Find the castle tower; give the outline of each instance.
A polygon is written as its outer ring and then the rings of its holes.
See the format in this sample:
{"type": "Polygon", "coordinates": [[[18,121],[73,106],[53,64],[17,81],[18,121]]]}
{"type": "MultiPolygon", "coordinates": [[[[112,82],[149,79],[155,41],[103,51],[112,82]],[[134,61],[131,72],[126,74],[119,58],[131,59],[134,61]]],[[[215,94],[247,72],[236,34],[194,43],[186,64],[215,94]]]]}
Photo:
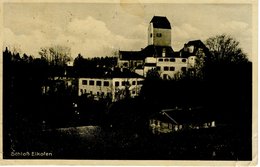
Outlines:
{"type": "Polygon", "coordinates": [[[171,46],[171,27],[170,23],[166,17],[160,16],[154,16],[150,22],[148,29],[148,45],[163,46],[171,46]]]}

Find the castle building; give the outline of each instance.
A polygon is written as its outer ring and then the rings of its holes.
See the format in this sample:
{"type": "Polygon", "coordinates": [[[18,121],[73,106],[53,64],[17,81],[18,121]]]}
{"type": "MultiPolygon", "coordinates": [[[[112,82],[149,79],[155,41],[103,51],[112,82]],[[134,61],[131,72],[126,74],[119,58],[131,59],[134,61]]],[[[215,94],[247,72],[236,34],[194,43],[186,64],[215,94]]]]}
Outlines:
{"type": "Polygon", "coordinates": [[[119,51],[118,66],[121,68],[127,68],[133,71],[142,76],[146,77],[149,70],[156,69],[162,79],[171,79],[180,74],[190,69],[194,68],[196,62],[196,58],[198,54],[202,54],[207,55],[208,50],[204,44],[200,40],[190,41],[184,45],[183,49],[177,52],[174,51],[171,45],[171,33],[172,27],[169,21],[166,17],[162,16],[154,16],[150,22],[148,28],[148,44],[145,48],[138,51],[119,51]]]}

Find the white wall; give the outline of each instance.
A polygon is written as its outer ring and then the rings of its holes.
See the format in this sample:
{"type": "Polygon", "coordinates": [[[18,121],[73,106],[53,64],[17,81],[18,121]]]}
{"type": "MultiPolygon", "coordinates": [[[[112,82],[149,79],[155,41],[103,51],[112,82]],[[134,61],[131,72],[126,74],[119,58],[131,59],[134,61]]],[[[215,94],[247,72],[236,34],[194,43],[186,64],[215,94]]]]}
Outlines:
{"type": "Polygon", "coordinates": [[[148,45],[166,46],[171,46],[171,29],[154,28],[153,25],[153,23],[150,23],[148,29],[148,45]],[[161,36],[157,36],[157,34],[161,34],[161,36]],[[152,37],[151,35],[152,33],[152,37]]]}
{"type": "Polygon", "coordinates": [[[131,97],[134,97],[139,95],[142,85],[143,84],[138,82],[145,80],[142,78],[106,78],[79,78],[78,93],[79,97],[83,94],[92,95],[95,97],[99,98],[109,96],[112,98],[112,101],[116,101],[120,99],[124,98],[124,92],[127,86],[131,97]],[[94,81],[94,85],[90,85],[90,81],[94,81]],[[104,82],[106,82],[110,85],[106,86],[104,85],[104,82]],[[102,83],[100,84],[102,85],[97,85],[97,81],[102,83]],[[88,82],[85,86],[84,82],[88,82]],[[123,84],[127,82],[130,84],[123,84]],[[116,85],[117,82],[120,85],[116,85]],[[117,96],[120,94],[120,97],[117,96]]]}

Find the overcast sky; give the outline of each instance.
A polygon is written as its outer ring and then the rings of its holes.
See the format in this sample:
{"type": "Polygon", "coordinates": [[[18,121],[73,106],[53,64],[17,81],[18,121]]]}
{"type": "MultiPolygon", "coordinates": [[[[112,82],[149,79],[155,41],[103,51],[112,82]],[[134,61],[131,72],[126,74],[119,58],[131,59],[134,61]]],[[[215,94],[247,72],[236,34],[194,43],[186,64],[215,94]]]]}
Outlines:
{"type": "Polygon", "coordinates": [[[252,48],[252,6],[245,4],[236,5],[234,4],[216,5],[198,4],[146,4],[119,4],[76,3],[5,3],[3,15],[4,17],[4,46],[19,48],[22,53],[26,53],[38,58],[38,52],[41,47],[45,47],[53,45],[63,45],[71,48],[72,57],[76,57],[80,52],[84,57],[107,56],[111,56],[114,50],[139,50],[147,46],[147,29],[150,21],[154,15],[165,16],[169,19],[172,27],[172,46],[175,52],[179,50],[190,40],[200,39],[204,42],[209,37],[224,33],[229,34],[237,40],[244,52],[246,52],[251,60],[252,48]]]}

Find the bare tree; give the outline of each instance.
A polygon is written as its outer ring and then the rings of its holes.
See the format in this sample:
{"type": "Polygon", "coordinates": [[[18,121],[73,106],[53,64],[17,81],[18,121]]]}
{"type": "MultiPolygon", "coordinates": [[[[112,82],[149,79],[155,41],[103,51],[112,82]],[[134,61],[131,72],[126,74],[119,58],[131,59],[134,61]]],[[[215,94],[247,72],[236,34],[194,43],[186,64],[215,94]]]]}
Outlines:
{"type": "Polygon", "coordinates": [[[71,60],[71,52],[69,47],[68,47],[57,45],[49,47],[41,48],[41,52],[40,50],[39,54],[43,60],[44,58],[50,65],[57,66],[65,66],[67,62],[71,60]]]}
{"type": "Polygon", "coordinates": [[[212,54],[208,57],[209,61],[216,62],[228,62],[237,63],[241,62],[248,61],[246,54],[245,54],[239,46],[239,42],[230,36],[225,34],[221,34],[223,35],[218,35],[214,37],[210,37],[210,38],[206,40],[206,44],[209,49],[211,53],[212,54]]]}

